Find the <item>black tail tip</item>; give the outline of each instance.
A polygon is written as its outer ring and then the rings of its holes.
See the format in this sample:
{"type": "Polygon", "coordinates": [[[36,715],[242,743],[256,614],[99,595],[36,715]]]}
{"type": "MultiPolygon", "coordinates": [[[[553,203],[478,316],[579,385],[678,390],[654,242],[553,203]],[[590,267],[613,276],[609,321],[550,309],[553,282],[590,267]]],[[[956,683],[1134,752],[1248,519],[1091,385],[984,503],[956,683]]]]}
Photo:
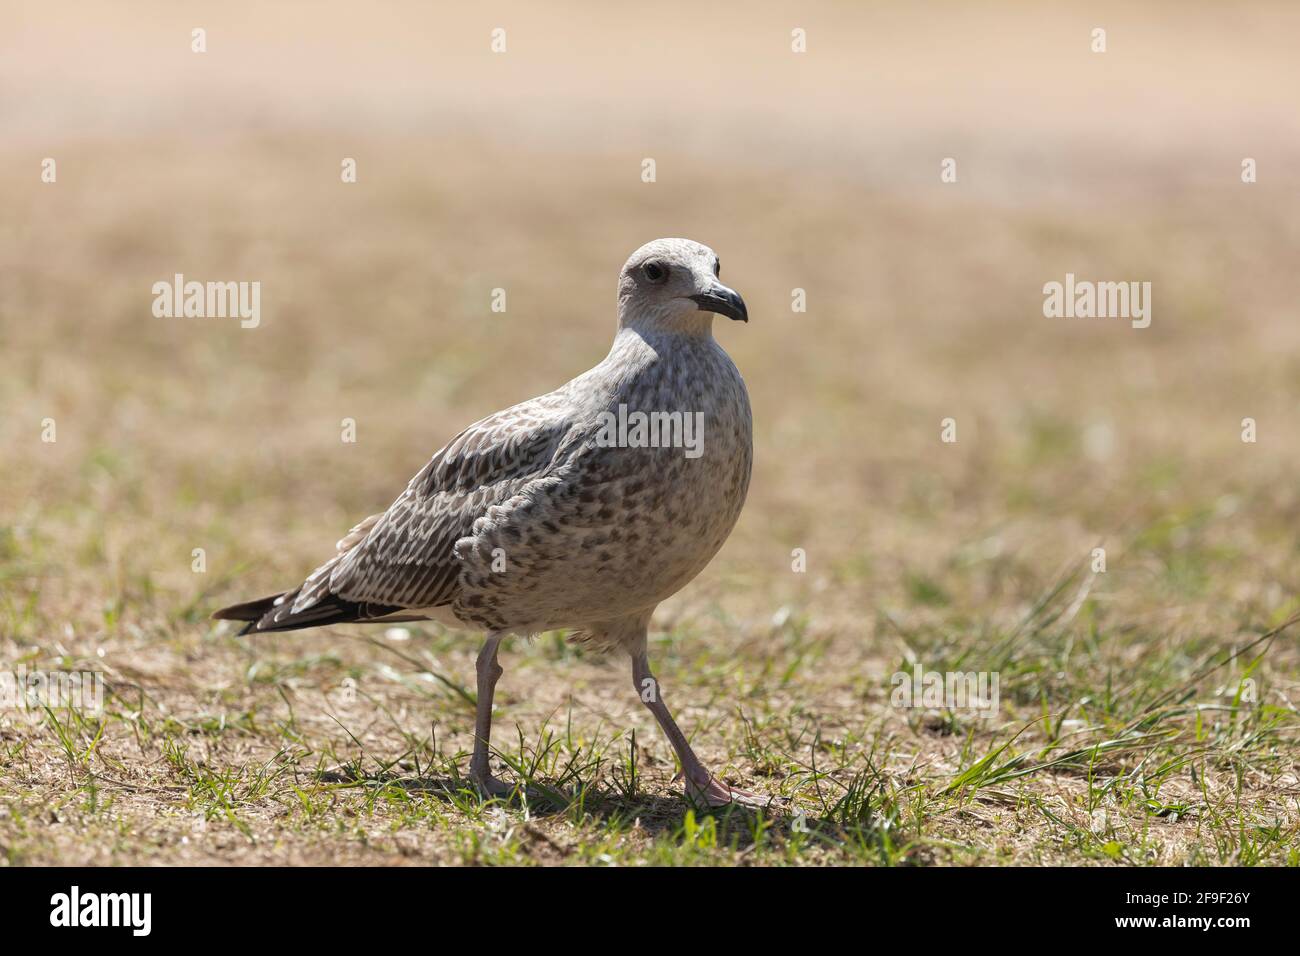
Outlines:
{"type": "Polygon", "coordinates": [[[240,633],[245,633],[254,628],[261,619],[275,607],[275,602],[281,597],[284,591],[252,601],[233,605],[222,608],[212,613],[211,618],[215,620],[229,620],[250,622],[249,626],[240,633]]]}

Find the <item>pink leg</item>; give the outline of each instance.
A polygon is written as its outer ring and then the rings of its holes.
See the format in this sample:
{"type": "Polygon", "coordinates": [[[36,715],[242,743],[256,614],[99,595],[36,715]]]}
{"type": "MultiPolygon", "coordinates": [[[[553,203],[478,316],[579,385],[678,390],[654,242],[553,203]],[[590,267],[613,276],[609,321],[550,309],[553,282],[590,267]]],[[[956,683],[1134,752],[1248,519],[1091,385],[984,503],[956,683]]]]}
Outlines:
{"type": "Polygon", "coordinates": [[[470,766],[470,778],[484,797],[500,797],[509,794],[512,788],[491,775],[488,753],[494,692],[497,681],[503,672],[497,661],[498,646],[505,635],[501,632],[494,632],[489,634],[477,660],[477,691],[475,737],[470,766]]]}
{"type": "Polygon", "coordinates": [[[696,757],[685,736],[677,725],[663,700],[662,687],[651,672],[644,649],[633,653],[633,674],[634,686],[643,703],[650,709],[673,748],[681,765],[688,799],[714,807],[737,803],[752,807],[764,807],[770,805],[768,800],[756,794],[730,787],[713,776],[696,757]]]}

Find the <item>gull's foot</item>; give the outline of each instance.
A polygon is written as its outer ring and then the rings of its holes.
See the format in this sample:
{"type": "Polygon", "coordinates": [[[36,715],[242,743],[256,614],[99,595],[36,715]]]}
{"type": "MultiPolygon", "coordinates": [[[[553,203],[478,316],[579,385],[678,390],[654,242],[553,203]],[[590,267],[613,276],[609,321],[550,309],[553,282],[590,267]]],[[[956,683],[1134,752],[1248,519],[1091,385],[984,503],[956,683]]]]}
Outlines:
{"type": "Polygon", "coordinates": [[[484,799],[504,799],[510,795],[514,788],[488,773],[472,774],[472,782],[475,788],[484,799]]]}
{"type": "Polygon", "coordinates": [[[689,801],[712,808],[738,805],[753,809],[762,809],[771,807],[772,799],[767,797],[727,785],[705,771],[697,774],[686,775],[686,794],[689,801]]]}

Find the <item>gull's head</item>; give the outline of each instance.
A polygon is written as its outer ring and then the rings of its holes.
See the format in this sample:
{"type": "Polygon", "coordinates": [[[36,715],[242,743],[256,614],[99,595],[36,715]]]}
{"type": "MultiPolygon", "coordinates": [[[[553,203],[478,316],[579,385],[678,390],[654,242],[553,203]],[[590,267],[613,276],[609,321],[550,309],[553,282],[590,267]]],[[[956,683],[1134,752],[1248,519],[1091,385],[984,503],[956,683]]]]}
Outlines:
{"type": "Polygon", "coordinates": [[[618,291],[620,324],[626,326],[660,327],[666,330],[707,331],[711,324],[711,313],[742,321],[748,322],[746,306],[740,294],[720,282],[720,263],[718,257],[709,247],[687,239],[667,238],[655,240],[641,247],[628,259],[620,274],[618,291]]]}

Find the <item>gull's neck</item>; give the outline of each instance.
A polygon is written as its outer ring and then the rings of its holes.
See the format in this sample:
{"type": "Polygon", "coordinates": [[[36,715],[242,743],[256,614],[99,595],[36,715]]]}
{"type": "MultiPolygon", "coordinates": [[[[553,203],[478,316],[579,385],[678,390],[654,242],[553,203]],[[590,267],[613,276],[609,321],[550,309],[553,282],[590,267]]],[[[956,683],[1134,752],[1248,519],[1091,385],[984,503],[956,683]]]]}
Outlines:
{"type": "Polygon", "coordinates": [[[634,310],[621,308],[619,312],[619,329],[616,339],[628,331],[650,342],[678,338],[701,340],[712,340],[713,313],[696,310],[674,310],[662,309],[634,310]]]}

